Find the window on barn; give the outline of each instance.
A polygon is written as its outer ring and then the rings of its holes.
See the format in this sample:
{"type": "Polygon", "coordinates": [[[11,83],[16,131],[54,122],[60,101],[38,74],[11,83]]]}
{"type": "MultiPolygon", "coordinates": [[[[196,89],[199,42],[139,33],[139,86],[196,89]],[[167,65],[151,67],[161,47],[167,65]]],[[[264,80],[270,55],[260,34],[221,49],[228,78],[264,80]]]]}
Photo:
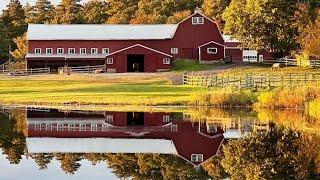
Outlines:
{"type": "Polygon", "coordinates": [[[202,17],[192,17],[192,24],[195,25],[204,24],[204,18],[202,17]]]}
{"type": "Polygon", "coordinates": [[[103,54],[109,54],[109,48],[103,48],[102,51],[103,54]]]}
{"type": "Polygon", "coordinates": [[[191,157],[191,162],[203,162],[203,154],[192,154],[191,157]]]}
{"type": "Polygon", "coordinates": [[[35,48],[35,54],[41,54],[41,48],[35,48]]]}
{"type": "Polygon", "coordinates": [[[107,58],[107,64],[113,64],[113,58],[107,58]]]}
{"type": "Polygon", "coordinates": [[[178,48],[171,48],[171,54],[178,54],[178,50],[179,52],[178,48]]]}
{"type": "Polygon", "coordinates": [[[68,54],[75,54],[75,48],[69,48],[68,50],[68,54]]]}
{"type": "Polygon", "coordinates": [[[80,54],[86,54],[86,48],[80,48],[80,54]]]}
{"type": "Polygon", "coordinates": [[[98,54],[98,48],[91,48],[91,54],[98,54]]]}
{"type": "Polygon", "coordinates": [[[64,54],[64,49],[62,48],[57,48],[57,54],[64,54]]]}
{"type": "Polygon", "coordinates": [[[46,48],[46,54],[52,54],[53,53],[53,49],[51,48],[46,48]]]}
{"type": "Polygon", "coordinates": [[[163,58],[163,64],[170,64],[170,58],[163,58]]]}
{"type": "Polygon", "coordinates": [[[113,123],[113,115],[107,115],[106,118],[106,123],[113,123]]]}
{"type": "Polygon", "coordinates": [[[165,115],[164,117],[163,115],[163,123],[169,123],[170,121],[170,116],[169,115],[165,115]]]}
{"type": "Polygon", "coordinates": [[[211,48],[207,48],[207,53],[210,54],[217,54],[217,48],[209,47],[211,48]]]}

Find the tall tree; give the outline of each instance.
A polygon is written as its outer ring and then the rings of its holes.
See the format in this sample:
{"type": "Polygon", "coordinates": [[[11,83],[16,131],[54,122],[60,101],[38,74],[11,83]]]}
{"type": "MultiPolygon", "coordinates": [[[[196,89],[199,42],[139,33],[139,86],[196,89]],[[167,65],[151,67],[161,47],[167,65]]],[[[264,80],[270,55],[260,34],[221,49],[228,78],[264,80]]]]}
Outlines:
{"type": "Polygon", "coordinates": [[[7,33],[6,29],[2,20],[1,18],[0,21],[0,64],[5,63],[3,62],[9,58],[9,44],[10,40],[7,33]]]}
{"type": "Polygon", "coordinates": [[[135,16],[134,15],[138,8],[138,4],[139,0],[109,0],[110,10],[109,8],[108,13],[111,17],[108,19],[107,23],[112,24],[129,24],[131,19],[135,16]]]}
{"type": "Polygon", "coordinates": [[[29,13],[28,11],[28,16],[26,22],[29,23],[34,23],[41,24],[48,23],[53,17],[54,8],[50,1],[48,0],[37,0],[35,4],[35,6],[33,6],[31,11],[29,13]]]}
{"type": "Polygon", "coordinates": [[[52,19],[52,23],[63,24],[72,24],[81,23],[83,22],[83,18],[79,12],[81,11],[82,7],[79,3],[82,0],[62,0],[60,4],[55,7],[54,14],[54,18],[52,19]]]}
{"type": "Polygon", "coordinates": [[[7,6],[5,10],[4,9],[1,17],[2,17],[3,22],[5,29],[5,31],[9,41],[9,46],[8,50],[11,51],[16,49],[16,46],[13,41],[13,38],[23,35],[24,31],[25,33],[27,29],[27,25],[25,22],[25,13],[23,8],[19,0],[11,0],[9,4],[7,6]]]}
{"type": "Polygon", "coordinates": [[[231,0],[204,0],[203,5],[202,3],[202,8],[204,15],[215,20],[219,20],[220,21],[222,20],[222,16],[223,12],[228,5],[229,5],[230,1],[231,0]]]}
{"type": "Polygon", "coordinates": [[[183,11],[175,12],[171,17],[170,15],[167,19],[167,22],[165,23],[170,24],[174,24],[178,23],[186,18],[191,15],[191,11],[190,10],[187,10],[183,11]]]}
{"type": "Polygon", "coordinates": [[[91,24],[102,24],[106,23],[109,17],[109,16],[107,13],[109,7],[106,1],[97,0],[93,0],[84,4],[83,10],[82,12],[84,19],[85,22],[91,24]]]}
{"type": "Polygon", "coordinates": [[[297,8],[296,1],[292,0],[232,0],[230,4],[223,13],[223,19],[225,23],[224,31],[242,42],[244,46],[253,49],[260,49],[268,47],[272,50],[281,54],[288,54],[292,50],[298,48],[295,39],[298,32],[296,27],[293,25],[295,21],[294,16],[297,8]]]}

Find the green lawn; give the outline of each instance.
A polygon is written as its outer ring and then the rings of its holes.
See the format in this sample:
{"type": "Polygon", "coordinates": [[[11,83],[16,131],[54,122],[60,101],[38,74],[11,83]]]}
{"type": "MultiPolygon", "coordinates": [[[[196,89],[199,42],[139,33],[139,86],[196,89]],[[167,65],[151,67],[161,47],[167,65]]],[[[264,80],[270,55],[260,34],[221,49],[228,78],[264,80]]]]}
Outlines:
{"type": "Polygon", "coordinates": [[[178,60],[174,62],[173,66],[173,70],[176,71],[180,72],[183,71],[199,71],[208,70],[212,70],[219,64],[199,64],[199,62],[198,61],[186,60],[178,60]]]}
{"type": "Polygon", "coordinates": [[[155,77],[152,79],[145,78],[139,79],[125,77],[115,78],[107,78],[102,76],[96,77],[75,77],[71,76],[65,77],[55,75],[47,78],[36,78],[8,79],[0,80],[0,101],[7,103],[24,103],[39,102],[51,104],[58,103],[72,103],[95,104],[108,104],[131,105],[167,105],[186,104],[194,92],[203,91],[199,88],[186,86],[172,86],[168,80],[155,77]]]}

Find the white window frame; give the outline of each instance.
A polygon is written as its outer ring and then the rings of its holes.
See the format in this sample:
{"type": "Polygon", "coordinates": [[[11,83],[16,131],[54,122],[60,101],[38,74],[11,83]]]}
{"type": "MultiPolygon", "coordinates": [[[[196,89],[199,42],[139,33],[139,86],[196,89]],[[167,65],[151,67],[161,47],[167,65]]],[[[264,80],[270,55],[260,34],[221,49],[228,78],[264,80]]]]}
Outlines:
{"type": "Polygon", "coordinates": [[[172,124],[171,127],[171,132],[177,132],[178,131],[178,127],[177,124],[172,124]]]}
{"type": "Polygon", "coordinates": [[[53,54],[53,48],[46,48],[46,54],[53,54]],[[50,51],[52,52],[47,52],[50,51]]]}
{"type": "Polygon", "coordinates": [[[207,53],[210,54],[217,54],[218,50],[218,49],[214,47],[211,47],[207,48],[207,53]],[[210,51],[213,50],[214,50],[214,52],[210,51]]]}
{"type": "Polygon", "coordinates": [[[109,123],[113,123],[113,115],[106,115],[106,122],[109,123]]]}
{"type": "Polygon", "coordinates": [[[35,52],[34,50],[35,54],[41,54],[41,48],[35,48],[35,52]]]}
{"type": "Polygon", "coordinates": [[[64,48],[57,48],[57,54],[64,54],[64,48]],[[60,50],[61,52],[62,53],[59,52],[60,50]]]}
{"type": "Polygon", "coordinates": [[[170,64],[171,63],[171,59],[169,58],[163,58],[163,64],[170,64]]]}
{"type": "Polygon", "coordinates": [[[79,50],[80,54],[86,54],[87,53],[86,50],[87,52],[86,48],[80,48],[80,52],[79,50]],[[85,52],[82,52],[83,51],[85,52]]]}
{"type": "Polygon", "coordinates": [[[177,48],[171,48],[171,54],[178,54],[179,53],[179,49],[177,48]]]}
{"type": "Polygon", "coordinates": [[[98,125],[96,124],[91,124],[91,131],[98,131],[98,125]]]}
{"type": "Polygon", "coordinates": [[[192,17],[192,25],[199,25],[204,24],[204,17],[192,17]]]}
{"type": "Polygon", "coordinates": [[[203,162],[203,154],[191,154],[191,159],[190,157],[191,162],[203,162]]]}
{"type": "Polygon", "coordinates": [[[114,63],[113,58],[107,58],[107,63],[108,65],[112,65],[114,63]]]}
{"type": "Polygon", "coordinates": [[[163,118],[163,123],[169,123],[170,121],[170,116],[168,115],[164,115],[163,118]]]}
{"type": "Polygon", "coordinates": [[[109,54],[110,52],[109,48],[103,48],[102,50],[102,54],[109,54]]]}
{"type": "Polygon", "coordinates": [[[76,49],[74,48],[68,48],[68,54],[76,54],[76,49]],[[72,49],[74,51],[75,52],[71,53],[72,49]]]}
{"type": "Polygon", "coordinates": [[[91,54],[98,54],[98,48],[91,48],[91,51],[90,49],[91,54]]]}

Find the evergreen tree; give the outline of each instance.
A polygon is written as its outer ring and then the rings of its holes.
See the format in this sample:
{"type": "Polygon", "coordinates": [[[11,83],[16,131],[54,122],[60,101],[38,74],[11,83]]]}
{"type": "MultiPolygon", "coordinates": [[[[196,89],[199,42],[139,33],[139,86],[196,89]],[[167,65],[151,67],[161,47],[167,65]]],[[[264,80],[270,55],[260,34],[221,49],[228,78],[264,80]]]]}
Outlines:
{"type": "Polygon", "coordinates": [[[2,20],[1,18],[0,21],[0,64],[4,63],[9,57],[9,42],[10,42],[6,29],[2,20]]]}
{"type": "Polygon", "coordinates": [[[109,15],[107,14],[109,6],[108,5],[106,1],[97,0],[93,0],[84,4],[83,10],[82,12],[84,19],[85,23],[94,24],[102,24],[106,23],[109,17],[109,15]]]}
{"type": "Polygon", "coordinates": [[[107,23],[112,24],[129,24],[131,20],[134,17],[135,13],[138,9],[138,4],[139,0],[108,0],[110,8],[108,11],[108,15],[109,13],[110,17],[107,22],[107,23]]]}
{"type": "Polygon", "coordinates": [[[25,13],[19,0],[11,0],[9,4],[7,6],[5,10],[4,9],[1,17],[5,28],[6,37],[8,37],[8,47],[9,45],[8,52],[5,53],[9,55],[9,51],[15,50],[16,46],[13,41],[13,38],[15,38],[22,35],[26,32],[27,28],[27,24],[25,22],[25,13]]]}
{"type": "Polygon", "coordinates": [[[82,23],[83,21],[83,17],[82,17],[80,12],[82,9],[82,7],[80,3],[79,5],[80,0],[62,0],[60,4],[55,7],[54,13],[54,17],[51,22],[53,23],[60,24],[73,24],[82,23]]]}
{"type": "Polygon", "coordinates": [[[37,0],[35,4],[35,6],[33,6],[31,11],[29,11],[28,16],[26,22],[28,23],[32,23],[41,24],[48,23],[53,17],[54,8],[50,1],[48,0],[37,0]]]}

